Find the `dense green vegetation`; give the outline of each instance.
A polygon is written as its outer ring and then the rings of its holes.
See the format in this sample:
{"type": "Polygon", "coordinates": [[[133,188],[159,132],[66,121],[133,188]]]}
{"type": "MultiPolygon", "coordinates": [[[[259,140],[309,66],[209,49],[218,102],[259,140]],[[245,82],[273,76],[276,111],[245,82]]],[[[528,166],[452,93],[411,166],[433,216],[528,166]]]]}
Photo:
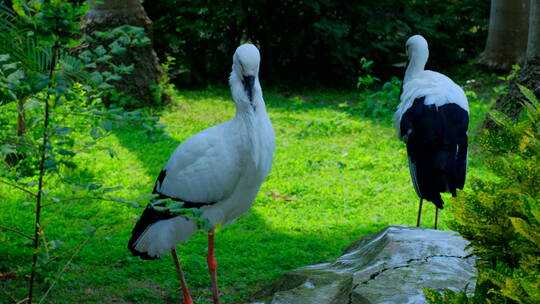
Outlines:
{"type": "MultiPolygon", "coordinates": [[[[220,280],[225,303],[235,303],[280,274],[300,266],[335,258],[355,239],[391,224],[415,225],[417,198],[411,186],[404,147],[396,138],[391,118],[394,105],[387,105],[379,115],[370,114],[368,100],[376,104],[378,95],[372,91],[352,92],[319,91],[290,93],[268,92],[265,96],[278,141],[273,170],[249,213],[218,233],[216,238],[220,280]]],[[[89,239],[49,296],[56,303],[72,303],[135,302],[139,303],[172,302],[179,297],[176,275],[170,257],[150,262],[131,257],[126,245],[135,217],[143,210],[132,205],[98,200],[81,199],[61,202],[45,207],[43,217],[46,224],[49,254],[75,247],[89,239]]],[[[123,187],[114,196],[130,202],[150,192],[155,178],[177,144],[196,132],[233,117],[234,107],[227,89],[210,90],[178,92],[174,97],[174,104],[160,111],[160,122],[166,125],[167,135],[149,138],[145,128],[130,126],[113,132],[100,141],[100,145],[117,151],[114,158],[105,150],[74,156],[78,168],[68,173],[83,182],[91,180],[102,181],[102,188],[123,187]]],[[[200,233],[180,247],[179,252],[197,303],[210,303],[209,279],[205,262],[206,236],[200,233]]],[[[23,270],[30,258],[27,240],[7,231],[1,231],[0,252],[4,253],[0,263],[0,273],[16,270],[21,272],[18,278],[0,282],[3,289],[17,297],[23,296],[26,283],[23,270]]],[[[2,204],[0,223],[28,233],[32,226],[32,206],[24,192],[0,184],[2,204]]],[[[489,101],[483,92],[471,101],[473,130],[478,126],[489,101]]],[[[69,255],[40,268],[40,286],[45,289],[69,255]]],[[[46,182],[59,200],[72,194],[59,178],[52,178],[46,182]]],[[[471,176],[485,175],[482,163],[473,150],[470,167],[471,176]]],[[[425,209],[424,227],[432,227],[433,208],[425,209]]],[[[448,213],[442,212],[442,229],[447,227],[448,213]]],[[[2,117],[12,112],[4,110],[2,117]]]]}
{"type": "Polygon", "coordinates": [[[486,131],[479,145],[486,151],[486,162],[489,168],[498,178],[493,181],[474,177],[470,183],[470,187],[456,200],[452,211],[454,217],[449,226],[470,241],[474,252],[479,258],[477,265],[479,272],[479,279],[474,298],[466,299],[463,295],[447,294],[445,299],[436,293],[431,293],[431,303],[505,303],[538,303],[540,299],[540,263],[539,259],[540,247],[540,207],[538,203],[540,198],[540,104],[532,92],[521,86],[522,93],[528,98],[523,115],[518,123],[511,120],[503,113],[493,113],[494,118],[501,127],[500,131],[486,131]]]}
{"type": "Polygon", "coordinates": [[[438,41],[430,45],[431,56],[428,67],[438,70],[467,62],[475,57],[482,51],[487,31],[490,1],[401,0],[337,1],[315,0],[292,1],[288,0],[224,1],[217,3],[209,1],[166,0],[162,1],[143,1],[149,17],[154,21],[155,45],[162,60],[171,55],[175,60],[176,83],[191,86],[221,81],[229,72],[231,55],[240,43],[250,41],[259,46],[263,58],[261,70],[263,79],[279,86],[291,87],[323,85],[330,86],[351,87],[356,84],[356,76],[361,67],[360,59],[364,57],[375,62],[374,75],[387,79],[403,71],[391,65],[404,61],[404,44],[407,38],[414,34],[422,34],[430,41],[438,41]]]}

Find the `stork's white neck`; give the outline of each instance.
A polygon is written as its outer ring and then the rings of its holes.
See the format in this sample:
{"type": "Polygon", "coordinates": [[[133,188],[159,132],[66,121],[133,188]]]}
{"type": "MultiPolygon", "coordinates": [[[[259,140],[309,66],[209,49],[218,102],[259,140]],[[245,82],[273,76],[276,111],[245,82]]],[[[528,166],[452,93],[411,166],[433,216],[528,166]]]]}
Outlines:
{"type": "Polygon", "coordinates": [[[424,71],[429,55],[428,48],[415,48],[411,50],[410,59],[405,73],[404,82],[405,83],[414,78],[420,72],[424,71]]]}
{"type": "Polygon", "coordinates": [[[263,98],[262,89],[257,76],[254,83],[252,101],[250,101],[247,94],[244,89],[242,82],[235,72],[233,71],[230,76],[229,82],[230,84],[232,97],[235,103],[236,107],[236,118],[239,118],[262,113],[266,113],[265,104],[263,98]]]}
{"type": "Polygon", "coordinates": [[[267,114],[261,87],[257,76],[254,82],[252,100],[250,101],[240,77],[233,70],[229,80],[233,99],[236,105],[236,112],[235,117],[232,122],[237,126],[237,132],[242,133],[241,139],[252,162],[255,168],[264,167],[271,164],[272,154],[268,155],[268,151],[274,151],[274,135],[270,121],[267,114]]]}

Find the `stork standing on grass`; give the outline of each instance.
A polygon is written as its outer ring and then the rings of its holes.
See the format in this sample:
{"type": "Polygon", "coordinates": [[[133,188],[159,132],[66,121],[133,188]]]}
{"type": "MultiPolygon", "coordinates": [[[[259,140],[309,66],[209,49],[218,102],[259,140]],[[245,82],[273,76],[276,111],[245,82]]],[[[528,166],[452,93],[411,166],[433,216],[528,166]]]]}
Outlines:
{"type": "MultiPolygon", "coordinates": [[[[260,57],[259,51],[254,45],[245,44],[238,47],[233,57],[232,71],[229,80],[232,96],[236,106],[236,114],[234,119],[209,128],[189,138],[179,145],[159,175],[153,192],[160,197],[184,202],[184,208],[199,208],[202,212],[201,219],[207,219],[212,227],[208,232],[208,254],[207,259],[211,278],[214,304],[220,303],[217,282],[217,263],[214,256],[214,227],[220,223],[226,225],[248,211],[256,196],[263,181],[271,169],[275,147],[275,139],[273,129],[267,113],[258,76],[260,57]]],[[[132,253],[144,259],[156,259],[171,251],[180,278],[184,295],[183,304],[193,304],[175,249],[178,243],[185,241],[197,231],[197,223],[183,216],[176,216],[154,209],[150,203],[134,227],[128,246],[132,253]]]]}
{"type": "Polygon", "coordinates": [[[467,134],[469,119],[469,109],[467,99],[462,89],[449,78],[442,74],[432,71],[424,70],[429,54],[427,41],[421,35],[416,35],[409,38],[406,43],[406,49],[409,61],[405,73],[400,100],[395,117],[399,137],[407,144],[407,151],[411,176],[414,188],[420,199],[417,221],[417,226],[420,226],[422,203],[424,199],[435,203],[435,221],[434,228],[437,229],[438,209],[443,209],[443,201],[440,194],[446,191],[456,197],[456,189],[463,189],[467,170],[467,149],[468,141],[467,134]]]}

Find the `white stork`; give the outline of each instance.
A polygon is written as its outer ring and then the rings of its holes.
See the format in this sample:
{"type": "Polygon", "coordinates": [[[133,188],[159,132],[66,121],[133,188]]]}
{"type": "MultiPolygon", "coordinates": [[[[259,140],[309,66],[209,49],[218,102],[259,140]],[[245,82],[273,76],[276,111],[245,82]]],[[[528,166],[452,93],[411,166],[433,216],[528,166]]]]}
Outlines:
{"type": "MultiPolygon", "coordinates": [[[[208,253],[207,260],[211,277],[214,304],[220,303],[217,282],[217,263],[214,256],[214,227],[220,223],[224,225],[231,223],[250,208],[265,178],[271,169],[275,147],[274,131],[267,113],[258,76],[260,57],[258,49],[253,44],[245,44],[238,47],[233,56],[232,70],[229,80],[232,96],[236,106],[236,114],[234,119],[209,128],[189,138],[179,145],[159,175],[155,184],[154,192],[160,198],[168,198],[178,201],[184,202],[184,208],[199,208],[202,212],[201,219],[207,219],[212,227],[208,232],[208,253]]],[[[155,209],[149,203],[134,228],[128,247],[134,255],[146,259],[156,259],[171,251],[180,278],[184,295],[183,304],[193,304],[175,249],[178,244],[190,238],[197,230],[197,224],[184,216],[176,216],[155,209]]]]}
{"type": "Polygon", "coordinates": [[[444,75],[434,71],[424,70],[429,54],[427,41],[421,35],[416,35],[409,38],[406,43],[406,49],[409,61],[406,70],[399,104],[395,115],[396,125],[400,139],[406,143],[410,172],[415,191],[420,198],[417,227],[420,223],[423,199],[433,202],[435,206],[435,224],[433,228],[437,229],[438,209],[443,209],[443,201],[440,194],[446,192],[456,196],[456,189],[463,189],[465,182],[467,167],[467,158],[469,111],[467,99],[462,89],[449,78],[444,75]]]}

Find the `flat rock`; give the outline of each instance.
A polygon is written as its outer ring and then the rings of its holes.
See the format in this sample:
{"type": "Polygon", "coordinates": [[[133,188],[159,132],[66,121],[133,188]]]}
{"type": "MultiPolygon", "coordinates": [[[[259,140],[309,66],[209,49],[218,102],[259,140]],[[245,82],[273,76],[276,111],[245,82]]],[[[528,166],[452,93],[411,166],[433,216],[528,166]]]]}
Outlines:
{"type": "Polygon", "coordinates": [[[455,291],[474,290],[476,270],[474,264],[476,258],[470,254],[470,250],[464,250],[469,243],[454,232],[404,226],[390,226],[378,232],[359,239],[350,246],[343,255],[333,262],[317,264],[297,269],[277,279],[269,288],[258,293],[257,300],[247,303],[252,304],[346,304],[383,303],[410,304],[426,303],[422,288],[443,289],[447,288],[455,291]]]}

